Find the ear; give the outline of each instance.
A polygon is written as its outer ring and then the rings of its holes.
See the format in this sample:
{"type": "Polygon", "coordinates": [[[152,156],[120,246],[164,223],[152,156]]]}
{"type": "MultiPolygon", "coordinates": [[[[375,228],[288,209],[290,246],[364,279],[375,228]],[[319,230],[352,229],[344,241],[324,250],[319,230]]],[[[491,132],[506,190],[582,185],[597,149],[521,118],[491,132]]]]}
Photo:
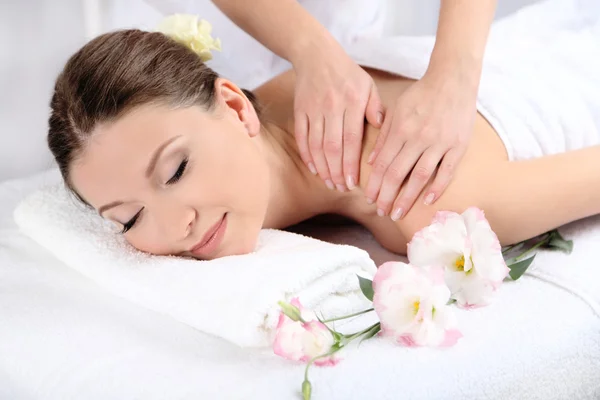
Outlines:
{"type": "Polygon", "coordinates": [[[250,100],[245,95],[241,89],[231,82],[222,78],[218,78],[215,82],[215,87],[216,101],[220,107],[225,110],[225,113],[229,113],[240,121],[245,127],[251,137],[257,136],[260,131],[260,121],[256,112],[250,100]]]}

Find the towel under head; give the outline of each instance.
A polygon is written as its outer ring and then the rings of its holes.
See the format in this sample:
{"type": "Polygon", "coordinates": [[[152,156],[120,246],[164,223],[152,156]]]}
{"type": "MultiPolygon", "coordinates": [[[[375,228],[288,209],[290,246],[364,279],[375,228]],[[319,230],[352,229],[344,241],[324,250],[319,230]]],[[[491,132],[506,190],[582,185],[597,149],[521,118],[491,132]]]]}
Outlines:
{"type": "Polygon", "coordinates": [[[15,210],[15,219],[22,231],[46,248],[67,264],[114,294],[155,311],[165,314],[205,332],[220,336],[241,346],[262,346],[270,343],[279,312],[277,301],[299,297],[305,306],[320,311],[326,318],[362,310],[370,305],[360,292],[356,274],[371,278],[377,269],[366,252],[352,246],[336,245],[288,232],[273,230],[262,230],[256,251],[246,255],[233,256],[207,261],[168,256],[156,256],[138,251],[127,244],[122,235],[116,235],[103,219],[77,202],[61,183],[38,190],[28,197],[15,210]]]}

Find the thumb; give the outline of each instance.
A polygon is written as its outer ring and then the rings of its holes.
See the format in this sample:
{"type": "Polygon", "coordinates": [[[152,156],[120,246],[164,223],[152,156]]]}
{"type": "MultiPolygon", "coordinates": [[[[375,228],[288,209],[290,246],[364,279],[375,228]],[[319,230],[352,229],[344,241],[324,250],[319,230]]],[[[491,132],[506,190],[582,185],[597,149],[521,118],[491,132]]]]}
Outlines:
{"type": "Polygon", "coordinates": [[[385,110],[380,98],[377,88],[373,81],[371,88],[370,94],[365,113],[367,121],[372,125],[377,128],[381,128],[384,118],[385,110]]]}

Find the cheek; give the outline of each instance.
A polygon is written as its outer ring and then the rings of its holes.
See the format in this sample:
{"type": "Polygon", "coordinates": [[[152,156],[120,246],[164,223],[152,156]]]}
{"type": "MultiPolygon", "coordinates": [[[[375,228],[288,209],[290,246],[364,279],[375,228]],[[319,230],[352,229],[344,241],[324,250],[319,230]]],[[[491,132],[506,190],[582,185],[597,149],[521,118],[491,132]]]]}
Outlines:
{"type": "Polygon", "coordinates": [[[130,245],[139,250],[145,252],[155,255],[168,255],[172,253],[164,241],[158,241],[154,236],[152,231],[148,229],[140,229],[127,235],[126,239],[130,245]]]}
{"type": "Polygon", "coordinates": [[[198,168],[194,170],[194,174],[199,174],[198,181],[203,183],[205,198],[209,203],[222,202],[221,206],[234,205],[239,209],[253,209],[260,208],[266,201],[268,197],[268,167],[254,140],[240,132],[230,132],[216,137],[207,144],[201,147],[198,168]]]}

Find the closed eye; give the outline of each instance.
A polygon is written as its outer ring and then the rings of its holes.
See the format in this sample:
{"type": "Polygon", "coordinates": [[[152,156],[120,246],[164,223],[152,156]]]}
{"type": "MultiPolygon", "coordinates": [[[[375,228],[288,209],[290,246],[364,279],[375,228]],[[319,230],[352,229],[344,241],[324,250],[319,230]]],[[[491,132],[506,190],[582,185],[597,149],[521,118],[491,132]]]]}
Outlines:
{"type": "Polygon", "coordinates": [[[123,228],[121,232],[121,234],[123,234],[127,232],[134,227],[135,224],[139,218],[141,213],[143,210],[143,208],[134,215],[134,217],[124,224],[123,223],[123,228]]]}
{"type": "Polygon", "coordinates": [[[181,163],[178,168],[174,175],[166,182],[167,186],[175,183],[179,181],[184,173],[188,163],[188,159],[186,157],[181,163]]]}

